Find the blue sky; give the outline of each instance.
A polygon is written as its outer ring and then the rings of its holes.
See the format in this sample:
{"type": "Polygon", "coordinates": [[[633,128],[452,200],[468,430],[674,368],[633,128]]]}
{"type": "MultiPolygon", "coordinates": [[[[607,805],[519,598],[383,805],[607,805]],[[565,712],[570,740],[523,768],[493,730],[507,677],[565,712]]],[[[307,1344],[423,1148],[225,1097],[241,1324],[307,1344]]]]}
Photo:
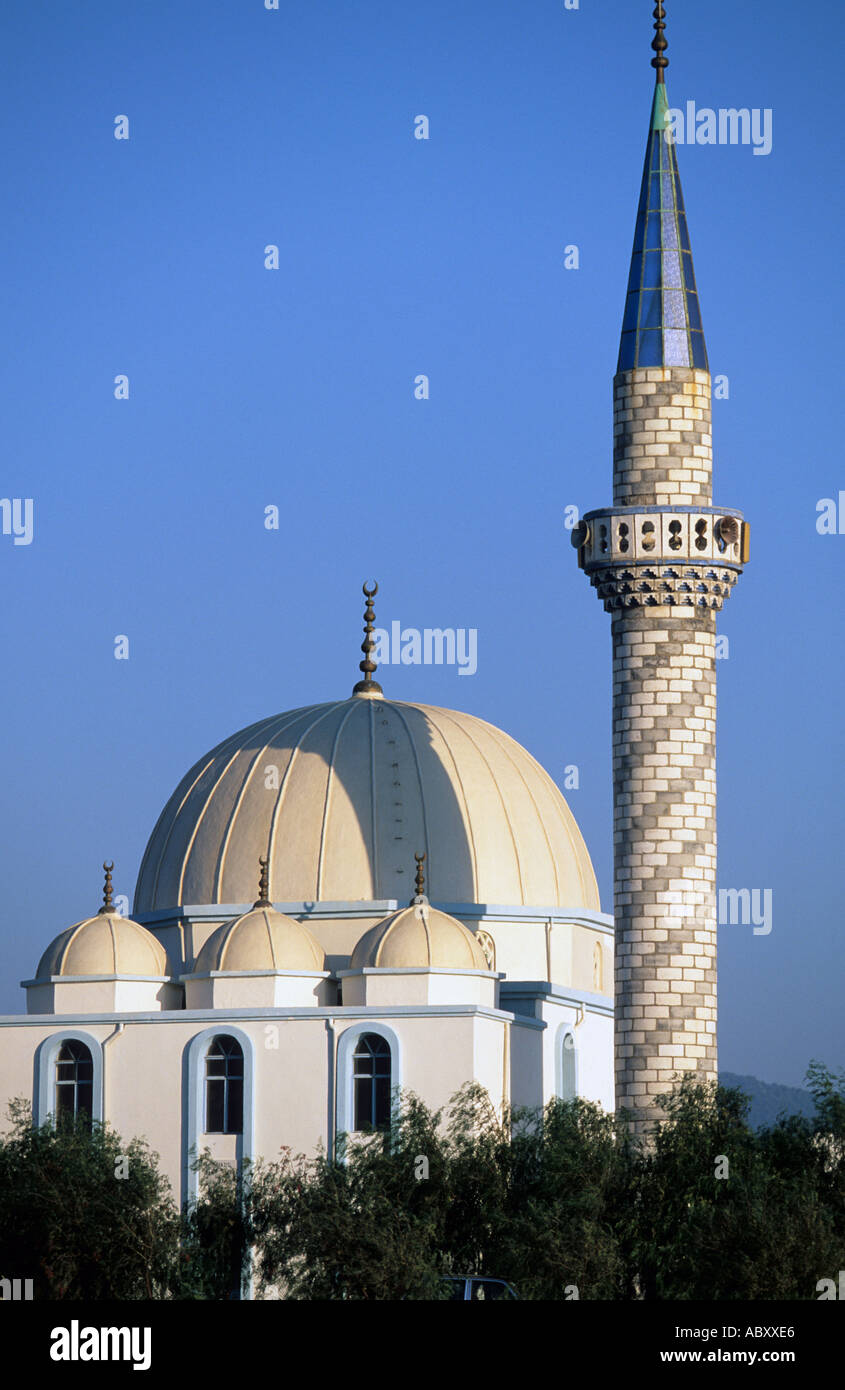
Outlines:
{"type": "MultiPolygon", "coordinates": [[[[4,712],[0,1012],[24,1008],[20,989],[52,935],[98,906],[103,857],[116,860],[116,889],[130,896],[145,843],[162,805],[190,763],[231,731],[279,710],[345,695],[358,673],[362,579],[379,579],[378,622],[478,629],[478,674],[462,679],[455,668],[391,667],[382,676],[388,695],[466,709],[510,731],[558,778],[577,763],[581,787],[567,794],[592,852],[606,911],[611,905],[610,622],[575,564],[563,511],[611,500],[611,393],[651,97],[651,0],[427,3],[279,3],[182,0],[120,6],[89,0],[82,6],[6,4],[2,15],[4,413],[3,495],[34,499],[33,543],[0,536],[4,712]],[[129,375],[130,400],[114,400],[114,377],[129,375]],[[115,635],[130,637],[130,660],[114,660],[115,635]],[[413,139],[416,115],[429,116],[430,140],[413,139]],[[266,506],[280,506],[280,530],[263,528],[266,506]],[[280,270],[264,269],[263,250],[278,244],[280,270]],[[564,269],[564,247],[579,246],[580,269],[564,269]],[[413,398],[417,374],[430,377],[430,399],[413,398]],[[129,141],[112,136],[118,114],[129,116],[129,141]]],[[[816,503],[845,489],[841,441],[841,70],[845,13],[837,0],[806,7],[770,0],[729,7],[673,1],[668,8],[670,104],[771,109],[774,149],[758,158],[749,146],[678,147],[712,373],[729,376],[730,399],[714,402],[714,501],[742,508],[753,525],[752,562],[719,622],[731,652],[719,665],[719,883],[773,889],[773,932],[720,929],[720,1049],[723,1068],[797,1085],[811,1056],[843,1065],[842,582],[845,536],[817,534],[816,503]]]]}

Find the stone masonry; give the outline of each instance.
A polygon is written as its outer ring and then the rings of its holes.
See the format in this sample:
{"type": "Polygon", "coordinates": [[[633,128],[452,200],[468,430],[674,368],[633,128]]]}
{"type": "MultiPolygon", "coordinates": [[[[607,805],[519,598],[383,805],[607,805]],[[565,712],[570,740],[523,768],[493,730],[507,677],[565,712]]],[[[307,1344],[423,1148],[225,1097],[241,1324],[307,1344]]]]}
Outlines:
{"type": "Polygon", "coordinates": [[[646,369],[618,373],[614,385],[614,504],[619,507],[639,504],[671,506],[681,503],[710,505],[712,489],[711,389],[707,371],[675,367],[646,369]]]}
{"type": "Polygon", "coordinates": [[[717,1076],[716,913],[716,704],[715,621],[747,554],[747,529],[739,513],[713,509],[710,376],[699,368],[663,367],[626,370],[615,377],[614,506],[587,514],[573,538],[581,562],[612,615],[613,669],[613,720],[616,1105],[634,1111],[633,1128],[642,1129],[663,1113],[656,1103],[678,1073],[693,1071],[706,1080],[717,1076]]]}

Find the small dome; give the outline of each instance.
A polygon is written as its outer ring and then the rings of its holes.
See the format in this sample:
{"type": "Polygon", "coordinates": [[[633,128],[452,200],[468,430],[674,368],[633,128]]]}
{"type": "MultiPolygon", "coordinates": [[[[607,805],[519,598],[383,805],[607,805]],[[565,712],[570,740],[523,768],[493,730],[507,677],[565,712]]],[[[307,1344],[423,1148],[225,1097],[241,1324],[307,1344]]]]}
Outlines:
{"type": "Polygon", "coordinates": [[[254,971],[258,972],[285,971],[320,972],[325,969],[325,955],[322,948],[308,929],[292,918],[267,905],[257,905],[243,915],[218,927],[204,944],[195,962],[193,973],[254,971]]]}
{"type": "Polygon", "coordinates": [[[165,949],[152,933],[135,921],[113,912],[102,912],[70,927],[54,939],[41,958],[36,974],[37,981],[53,977],[106,976],[117,975],[151,977],[166,976],[170,974],[165,949]]]}
{"type": "Polygon", "coordinates": [[[350,961],[351,970],[368,967],[385,969],[430,968],[488,971],[489,966],[477,937],[453,917],[433,907],[423,898],[390,915],[368,931],[357,944],[350,961]]]}

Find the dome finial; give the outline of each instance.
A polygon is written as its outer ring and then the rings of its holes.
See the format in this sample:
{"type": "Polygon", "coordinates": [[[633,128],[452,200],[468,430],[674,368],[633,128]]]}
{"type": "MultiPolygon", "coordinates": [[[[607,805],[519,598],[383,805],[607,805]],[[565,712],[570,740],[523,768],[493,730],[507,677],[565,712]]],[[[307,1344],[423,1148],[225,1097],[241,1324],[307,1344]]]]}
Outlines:
{"type": "Polygon", "coordinates": [[[359,664],[359,668],[365,675],[353,688],[353,694],[383,694],[382,686],[371,678],[378,665],[371,659],[375,644],[372,637],[375,615],[372,601],[378,591],[378,585],[375,580],[371,589],[365,581],[363,588],[363,593],[367,601],[364,618],[365,639],[361,647],[365,659],[359,664]]]}
{"type": "Polygon", "coordinates": [[[105,873],[105,879],[103,893],[103,903],[99,911],[100,914],[112,914],[114,911],[114,905],[112,893],[112,871],[114,867],[113,861],[108,863],[104,861],[103,866],[105,873]]]}
{"type": "Polygon", "coordinates": [[[254,904],[254,908],[265,908],[272,905],[269,896],[269,870],[268,857],[259,857],[260,868],[259,885],[259,898],[254,904]]]}
{"type": "Polygon", "coordinates": [[[653,14],[655,21],[654,28],[656,32],[651,45],[655,53],[655,57],[651,60],[651,64],[657,71],[656,81],[660,84],[664,84],[664,72],[670,61],[664,56],[669,44],[664,36],[665,24],[665,12],[662,0],[657,0],[653,14]]]}
{"type": "Polygon", "coordinates": [[[420,854],[415,853],[416,867],[416,895],[412,900],[411,905],[419,904],[428,902],[425,892],[425,875],[423,866],[426,860],[426,852],[420,854]]]}

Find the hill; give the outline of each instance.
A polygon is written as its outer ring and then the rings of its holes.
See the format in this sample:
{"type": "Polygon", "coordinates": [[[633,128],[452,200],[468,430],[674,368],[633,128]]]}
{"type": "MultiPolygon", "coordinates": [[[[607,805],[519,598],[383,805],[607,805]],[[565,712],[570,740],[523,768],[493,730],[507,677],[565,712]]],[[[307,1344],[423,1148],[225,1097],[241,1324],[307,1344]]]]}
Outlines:
{"type": "Polygon", "coordinates": [[[719,1079],[723,1086],[739,1088],[751,1097],[751,1107],[748,1120],[754,1129],[773,1124],[781,1112],[788,1114],[802,1114],[812,1119],[815,1109],[812,1094],[800,1088],[764,1082],[755,1077],[725,1072],[720,1072],[719,1079]]]}

